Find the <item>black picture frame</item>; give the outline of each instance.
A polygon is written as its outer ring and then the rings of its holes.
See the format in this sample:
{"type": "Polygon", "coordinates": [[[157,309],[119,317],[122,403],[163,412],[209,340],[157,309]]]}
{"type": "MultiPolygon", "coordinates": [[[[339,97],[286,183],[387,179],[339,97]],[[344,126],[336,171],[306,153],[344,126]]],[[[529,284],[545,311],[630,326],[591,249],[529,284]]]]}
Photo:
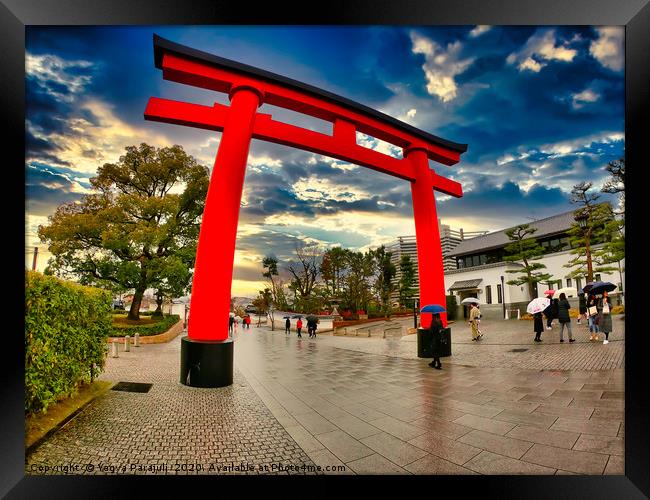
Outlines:
{"type": "MultiPolygon", "coordinates": [[[[5,127],[3,136],[6,141],[4,164],[5,188],[24,215],[24,170],[25,25],[146,25],[235,24],[315,25],[336,24],[464,25],[477,24],[512,25],[622,25],[626,27],[625,56],[626,114],[625,121],[626,161],[629,167],[626,194],[626,225],[629,231],[625,262],[634,270],[627,278],[626,303],[625,476],[544,476],[418,477],[399,479],[398,488],[406,494],[415,493],[417,487],[440,492],[451,487],[447,495],[472,491],[482,497],[519,498],[642,498],[650,496],[649,451],[650,447],[648,389],[644,371],[650,335],[645,329],[641,287],[642,259],[643,177],[648,155],[642,156],[643,126],[648,120],[650,84],[650,6],[647,0],[544,0],[503,0],[498,2],[482,0],[443,1],[411,0],[405,3],[386,0],[328,1],[316,8],[285,7],[275,2],[262,6],[233,1],[197,0],[178,2],[162,0],[4,0],[0,7],[0,36],[2,40],[0,90],[5,127]]],[[[10,498],[111,497],[153,493],[151,487],[162,488],[169,495],[174,487],[188,494],[188,477],[76,476],[24,476],[24,413],[23,404],[24,344],[19,333],[24,324],[24,296],[17,292],[25,281],[18,246],[12,243],[5,247],[8,297],[5,302],[10,314],[0,366],[3,372],[0,447],[3,465],[0,475],[0,495],[10,498]]],[[[4,221],[10,232],[6,241],[22,241],[26,222],[7,209],[4,221]]],[[[382,487],[396,478],[377,476],[364,486],[382,487]]],[[[209,480],[213,486],[226,478],[193,477],[191,485],[209,480]]],[[[327,476],[326,480],[350,487],[350,478],[327,476]]],[[[301,478],[300,487],[312,488],[309,478],[301,478]]],[[[248,486],[263,479],[246,477],[244,485],[248,486]]],[[[289,478],[294,486],[298,478],[289,478]]],[[[211,489],[211,495],[223,490],[211,489]]]]}

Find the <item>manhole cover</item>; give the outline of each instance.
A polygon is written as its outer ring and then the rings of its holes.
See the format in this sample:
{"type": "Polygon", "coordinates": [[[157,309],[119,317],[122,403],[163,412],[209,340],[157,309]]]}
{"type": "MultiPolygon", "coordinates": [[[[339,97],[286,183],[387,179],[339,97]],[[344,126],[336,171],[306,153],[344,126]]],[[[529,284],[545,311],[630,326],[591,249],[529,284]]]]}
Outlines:
{"type": "Polygon", "coordinates": [[[153,385],[150,383],[122,382],[120,382],[113,387],[112,386],[112,390],[130,392],[143,393],[147,393],[153,385]]]}
{"type": "Polygon", "coordinates": [[[513,349],[509,352],[524,352],[528,350],[529,349],[523,348],[516,348],[518,349],[513,349]]]}

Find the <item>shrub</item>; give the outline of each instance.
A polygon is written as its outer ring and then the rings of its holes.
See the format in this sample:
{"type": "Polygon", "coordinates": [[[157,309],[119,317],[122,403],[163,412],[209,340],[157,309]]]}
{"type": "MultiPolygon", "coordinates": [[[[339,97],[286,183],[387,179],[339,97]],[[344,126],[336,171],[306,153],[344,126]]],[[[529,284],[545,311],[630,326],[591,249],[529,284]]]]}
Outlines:
{"type": "Polygon", "coordinates": [[[180,320],[180,316],[175,314],[173,315],[166,315],[159,321],[140,325],[118,324],[113,323],[112,329],[110,335],[114,337],[124,337],[128,335],[132,337],[137,333],[141,336],[146,336],[155,335],[166,332],[169,329],[180,320]]]}
{"type": "Polygon", "coordinates": [[[611,311],[611,314],[623,314],[625,311],[625,306],[623,305],[617,305],[619,306],[614,306],[611,311]]]}
{"type": "Polygon", "coordinates": [[[49,405],[61,397],[72,394],[80,382],[91,381],[104,366],[107,340],[112,321],[112,298],[109,292],[68,282],[29,270],[26,274],[25,303],[25,410],[28,414],[46,410],[49,405]]]}
{"type": "Polygon", "coordinates": [[[455,295],[446,295],[446,302],[447,318],[450,320],[455,320],[457,311],[457,301],[455,295]]]}

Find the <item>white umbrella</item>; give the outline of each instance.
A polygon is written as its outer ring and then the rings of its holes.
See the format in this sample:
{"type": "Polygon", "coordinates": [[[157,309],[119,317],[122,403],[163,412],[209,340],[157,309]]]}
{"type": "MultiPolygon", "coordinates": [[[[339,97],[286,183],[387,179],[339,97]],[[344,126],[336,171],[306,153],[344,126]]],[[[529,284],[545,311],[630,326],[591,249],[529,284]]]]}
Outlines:
{"type": "Polygon", "coordinates": [[[235,316],[234,320],[235,319],[236,321],[240,321],[243,319],[239,316],[235,316]]]}
{"type": "Polygon", "coordinates": [[[545,297],[537,297],[527,305],[527,313],[533,314],[541,312],[545,310],[550,304],[550,299],[545,297]]]}
{"type": "Polygon", "coordinates": [[[230,317],[235,317],[235,313],[231,312],[229,314],[230,317]]]}
{"type": "Polygon", "coordinates": [[[461,304],[467,304],[471,303],[480,304],[480,301],[476,298],[472,297],[468,297],[470,298],[467,298],[462,301],[461,300],[461,304]]]}
{"type": "Polygon", "coordinates": [[[578,292],[576,288],[569,287],[565,287],[560,289],[555,292],[554,297],[557,298],[563,293],[565,294],[567,298],[570,297],[576,297],[578,296],[578,292]]]}

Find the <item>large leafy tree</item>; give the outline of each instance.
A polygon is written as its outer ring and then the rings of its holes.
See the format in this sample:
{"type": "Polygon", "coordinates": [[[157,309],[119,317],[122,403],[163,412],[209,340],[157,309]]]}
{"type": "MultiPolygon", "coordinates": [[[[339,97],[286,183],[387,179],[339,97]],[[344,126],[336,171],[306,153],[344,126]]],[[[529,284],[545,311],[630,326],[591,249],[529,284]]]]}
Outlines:
{"type": "Polygon", "coordinates": [[[273,304],[276,309],[285,310],[288,306],[286,295],[285,293],[283,280],[280,278],[278,268],[278,258],[272,255],[268,255],[262,260],[262,265],[264,269],[263,276],[269,281],[273,304]]]}
{"type": "Polygon", "coordinates": [[[96,193],[84,196],[81,201],[61,205],[49,219],[49,224],[39,227],[39,235],[42,241],[48,244],[53,257],[48,264],[48,271],[60,276],[76,278],[82,283],[106,288],[116,291],[134,290],[134,297],[128,319],[139,319],[139,309],[145,290],[153,286],[163,293],[170,293],[189,288],[201,220],[209,181],[209,170],[198,163],[179,146],[156,148],[143,143],[138,147],[131,145],[117,163],[108,163],[98,168],[97,177],[90,179],[96,193]]]}
{"type": "Polygon", "coordinates": [[[320,271],[326,290],[326,294],[332,298],[338,298],[341,293],[347,268],[349,250],[338,247],[333,247],[324,252],[320,267],[320,271]]]}
{"type": "Polygon", "coordinates": [[[520,263],[522,269],[510,270],[505,271],[508,273],[521,273],[514,279],[506,282],[510,285],[527,285],[530,299],[533,299],[536,295],[536,284],[550,279],[551,275],[540,270],[547,268],[545,265],[534,261],[542,258],[544,253],[544,248],[531,236],[538,230],[527,224],[522,224],[505,231],[506,235],[513,242],[505,246],[505,250],[508,255],[504,256],[504,261],[520,263]]]}
{"type": "Polygon", "coordinates": [[[314,245],[296,244],[295,249],[297,258],[297,262],[293,262],[288,265],[288,269],[293,277],[289,286],[294,293],[295,298],[294,303],[296,311],[303,312],[314,312],[311,310],[318,307],[313,296],[319,274],[319,267],[322,257],[320,249],[314,245]]]}
{"type": "Polygon", "coordinates": [[[374,250],[373,255],[375,260],[376,274],[374,285],[379,301],[381,310],[385,317],[389,317],[391,310],[390,297],[394,287],[392,280],[396,273],[396,267],[391,261],[391,252],[386,252],[385,248],[382,244],[378,249],[374,250]]]}
{"type": "Polygon", "coordinates": [[[415,284],[415,267],[409,255],[402,255],[399,263],[401,275],[399,283],[399,299],[401,304],[407,307],[412,307],[414,304],[414,300],[413,296],[415,292],[414,282],[415,284]]]}

